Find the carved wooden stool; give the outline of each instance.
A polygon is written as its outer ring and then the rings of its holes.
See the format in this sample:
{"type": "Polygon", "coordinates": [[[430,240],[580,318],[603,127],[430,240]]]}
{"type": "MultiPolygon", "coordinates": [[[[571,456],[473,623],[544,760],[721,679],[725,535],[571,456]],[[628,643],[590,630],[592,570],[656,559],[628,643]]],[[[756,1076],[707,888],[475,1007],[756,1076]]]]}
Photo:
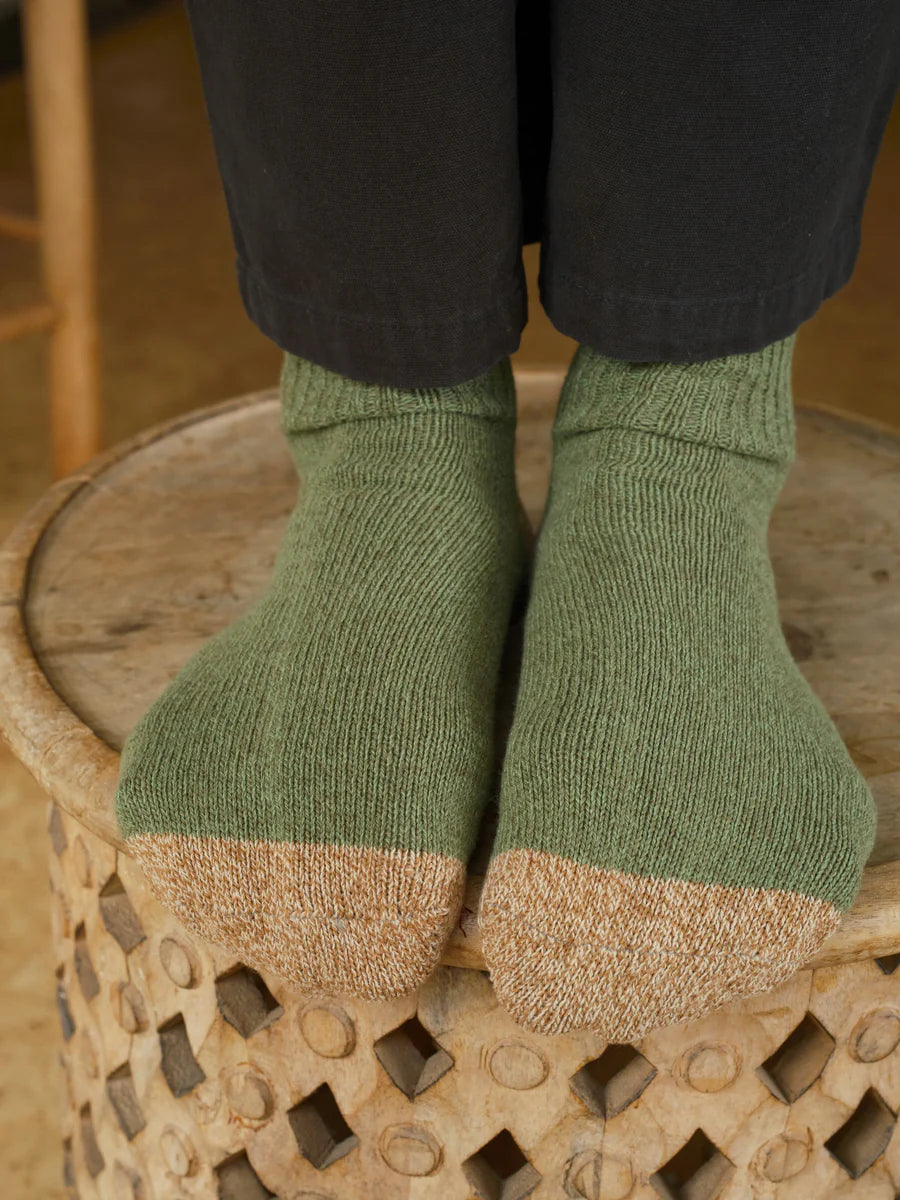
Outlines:
{"type": "MultiPolygon", "coordinates": [[[[546,1039],[518,1029],[497,1006],[479,955],[473,879],[462,924],[439,970],[417,996],[381,1004],[304,998],[190,935],[152,898],[137,867],[119,849],[112,803],[119,747],[136,718],[195,648],[244,609],[265,582],[297,486],[278,427],[277,399],[271,394],[235,401],[149,433],[55,486],[7,544],[0,560],[0,725],[16,752],[51,794],[51,872],[65,1087],[66,1178],[78,1197],[327,1200],[495,1200],[767,1198],[893,1200],[900,1194],[900,1138],[893,1137],[900,1100],[900,643],[900,438],[823,414],[801,415],[799,460],[774,518],[773,541],[785,626],[797,659],[836,720],[879,800],[881,832],[858,905],[815,964],[772,994],[733,1006],[697,1023],[656,1032],[635,1046],[609,1046],[587,1033],[546,1039]]],[[[521,380],[520,480],[532,518],[540,514],[548,457],[548,396],[559,379],[521,380]]]]}

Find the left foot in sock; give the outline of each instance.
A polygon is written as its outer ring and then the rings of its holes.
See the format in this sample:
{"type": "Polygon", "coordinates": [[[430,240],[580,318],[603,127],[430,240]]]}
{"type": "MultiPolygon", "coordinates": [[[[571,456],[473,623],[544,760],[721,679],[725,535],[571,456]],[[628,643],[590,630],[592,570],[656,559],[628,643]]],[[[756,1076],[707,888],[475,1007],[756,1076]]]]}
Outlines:
{"type": "Polygon", "coordinates": [[[289,354],[282,377],[283,423],[301,483],[267,590],[241,618],[201,647],[132,731],[124,750],[116,804],[121,831],[159,898],[199,935],[227,946],[251,966],[274,971],[304,992],[330,991],[378,1000],[415,989],[433,969],[459,913],[465,870],[493,774],[494,696],[512,600],[525,559],[514,476],[515,388],[508,356],[477,377],[453,386],[407,390],[356,381],[289,354]]]}
{"type": "Polygon", "coordinates": [[[555,427],[555,455],[548,511],[538,540],[518,703],[504,763],[498,831],[479,912],[484,952],[499,1000],[520,1024],[544,1034],[589,1027],[611,1042],[635,1040],[654,1027],[694,1019],[730,1000],[772,988],[809,960],[856,895],[875,829],[873,801],[830,719],[793,662],[782,634],[766,540],[769,515],[794,452],[790,378],[791,338],[758,352],[693,365],[623,364],[581,346],[566,380],[555,427]]]}

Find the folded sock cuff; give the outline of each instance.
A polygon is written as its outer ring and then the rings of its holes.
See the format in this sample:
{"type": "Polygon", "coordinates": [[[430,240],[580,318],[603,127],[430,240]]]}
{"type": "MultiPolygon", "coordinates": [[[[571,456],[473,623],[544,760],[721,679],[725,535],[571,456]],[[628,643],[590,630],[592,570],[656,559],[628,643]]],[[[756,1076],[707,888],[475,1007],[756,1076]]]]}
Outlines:
{"type": "Polygon", "coordinates": [[[794,418],[791,394],[791,360],[795,338],[794,334],[759,351],[689,364],[667,363],[637,363],[607,358],[584,344],[578,348],[564,385],[554,427],[554,436],[563,439],[570,435],[605,428],[626,428],[784,463],[794,458],[794,418]]]}
{"type": "Polygon", "coordinates": [[[476,378],[449,386],[407,389],[355,380],[299,356],[286,353],[281,374],[282,419],[285,432],[291,433],[328,426],[354,420],[422,413],[457,413],[515,424],[515,389],[510,358],[506,356],[476,378]]]}

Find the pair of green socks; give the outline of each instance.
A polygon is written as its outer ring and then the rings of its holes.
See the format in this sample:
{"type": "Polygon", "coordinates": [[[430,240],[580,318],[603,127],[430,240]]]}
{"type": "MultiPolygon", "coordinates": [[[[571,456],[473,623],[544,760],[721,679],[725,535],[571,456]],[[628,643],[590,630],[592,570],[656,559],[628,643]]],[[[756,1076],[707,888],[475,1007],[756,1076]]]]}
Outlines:
{"type": "Polygon", "coordinates": [[[284,424],[301,487],[267,591],[250,611],[200,650],[138,724],[125,746],[117,802],[121,830],[160,898],[197,932],[304,990],[384,998],[416,988],[433,969],[459,914],[468,858],[492,783],[494,710],[500,661],[515,595],[531,574],[520,688],[502,770],[498,827],[479,913],[485,958],[500,1002],[524,1026],[546,1034],[587,1027],[617,1042],[774,986],[814,954],[853,900],[873,838],[873,801],[826,713],[793,663],[780,629],[766,538],[769,516],[794,452],[789,338],[759,352],[690,365],[623,363],[580,346],[566,378],[557,415],[550,497],[532,563],[528,564],[513,467],[516,393],[509,359],[461,385],[411,391],[353,381],[289,355],[281,378],[284,424]]]}

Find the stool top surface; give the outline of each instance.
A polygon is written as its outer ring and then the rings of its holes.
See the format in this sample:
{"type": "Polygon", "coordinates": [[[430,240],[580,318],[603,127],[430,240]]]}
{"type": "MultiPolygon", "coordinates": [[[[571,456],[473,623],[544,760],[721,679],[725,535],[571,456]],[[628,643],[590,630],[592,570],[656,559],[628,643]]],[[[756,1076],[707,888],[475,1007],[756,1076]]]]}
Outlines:
{"type": "MultiPolygon", "coordinates": [[[[0,550],[0,666],[4,680],[0,726],[17,754],[61,805],[108,840],[118,841],[113,802],[119,748],[138,717],[201,643],[239,616],[265,586],[298,488],[280,429],[277,394],[269,392],[232,401],[150,431],[89,464],[84,471],[55,485],[0,550]]],[[[836,936],[831,961],[900,949],[900,436],[827,413],[803,410],[798,415],[798,456],[773,517],[770,539],[783,627],[795,658],[833,718],[875,796],[879,812],[878,840],[853,919],[859,926],[851,945],[844,927],[836,936]]],[[[546,493],[553,395],[560,381],[549,374],[537,388],[522,387],[517,467],[523,502],[536,525],[546,493]]],[[[462,923],[469,944],[447,960],[478,966],[477,929],[462,923]]],[[[475,878],[465,911],[471,919],[479,884],[475,878]]]]}

